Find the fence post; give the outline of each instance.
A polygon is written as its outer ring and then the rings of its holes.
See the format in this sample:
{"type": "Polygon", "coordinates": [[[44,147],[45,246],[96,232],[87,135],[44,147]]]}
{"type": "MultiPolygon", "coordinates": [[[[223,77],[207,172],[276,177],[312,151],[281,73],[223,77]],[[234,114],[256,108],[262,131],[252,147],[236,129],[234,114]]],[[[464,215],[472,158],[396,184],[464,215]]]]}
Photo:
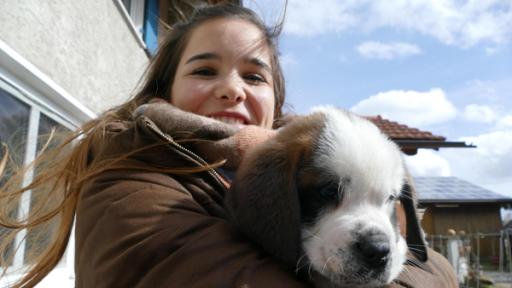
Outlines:
{"type": "Polygon", "coordinates": [[[512,274],[512,247],[510,230],[505,230],[505,237],[506,241],[505,243],[506,255],[508,255],[509,266],[509,270],[512,274]]]}
{"type": "Polygon", "coordinates": [[[501,232],[500,230],[500,234],[499,245],[500,243],[499,252],[499,270],[502,274],[503,271],[504,265],[504,259],[506,255],[505,253],[504,246],[504,241],[506,241],[504,237],[504,235],[505,231],[503,229],[501,232]]]}
{"type": "Polygon", "coordinates": [[[480,233],[476,233],[477,239],[477,250],[476,267],[476,288],[479,288],[480,286],[480,233]]]}

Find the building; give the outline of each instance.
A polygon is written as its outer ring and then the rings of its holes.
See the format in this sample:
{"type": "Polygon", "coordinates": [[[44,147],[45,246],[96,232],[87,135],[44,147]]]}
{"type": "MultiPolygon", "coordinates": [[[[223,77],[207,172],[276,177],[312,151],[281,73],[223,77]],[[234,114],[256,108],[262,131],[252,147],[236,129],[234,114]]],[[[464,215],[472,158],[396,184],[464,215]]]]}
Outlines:
{"type": "MultiPolygon", "coordinates": [[[[38,136],[48,133],[53,126],[62,129],[73,129],[113,106],[125,101],[131,95],[149,60],[150,50],[144,40],[149,28],[141,21],[138,29],[128,14],[144,16],[145,1],[39,1],[22,0],[18,1],[0,1],[0,105],[0,141],[8,144],[9,150],[18,164],[29,163],[35,156],[41,144],[38,136]],[[137,7],[143,10],[137,12],[137,7]]],[[[66,253],[64,259],[40,287],[74,287],[73,253],[66,253]]],[[[12,272],[0,281],[0,287],[5,287],[6,281],[15,281],[18,277],[16,269],[22,269],[26,263],[24,253],[27,242],[18,237],[13,244],[20,247],[17,255],[11,262],[12,272]]],[[[31,194],[27,193],[19,204],[18,211],[27,211],[30,207],[31,194]]],[[[73,240],[68,250],[73,251],[73,240]]],[[[5,151],[1,149],[0,159],[5,151]]]]}
{"type": "Polygon", "coordinates": [[[427,235],[427,240],[434,241],[431,235],[447,235],[448,230],[452,229],[458,232],[463,230],[466,235],[480,233],[489,235],[481,238],[480,249],[480,253],[483,259],[489,259],[499,253],[499,247],[498,236],[489,236],[495,234],[499,234],[504,227],[501,217],[501,209],[512,205],[512,198],[496,193],[455,177],[415,177],[415,184],[420,208],[424,209],[424,211],[421,223],[424,230],[427,235]]]}

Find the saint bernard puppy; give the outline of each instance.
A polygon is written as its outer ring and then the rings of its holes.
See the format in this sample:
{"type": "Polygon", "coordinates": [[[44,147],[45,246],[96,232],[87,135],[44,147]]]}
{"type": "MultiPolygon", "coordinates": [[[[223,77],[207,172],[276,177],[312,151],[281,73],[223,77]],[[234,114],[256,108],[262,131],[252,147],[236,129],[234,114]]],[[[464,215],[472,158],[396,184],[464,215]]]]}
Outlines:
{"type": "Polygon", "coordinates": [[[399,275],[408,259],[407,255],[415,257],[414,261],[426,261],[427,255],[422,232],[417,220],[414,200],[400,149],[370,121],[340,109],[329,107],[317,108],[311,115],[299,117],[279,130],[276,136],[248,152],[241,164],[225,202],[231,219],[239,230],[269,253],[283,262],[300,275],[312,279],[320,287],[377,287],[390,283],[399,275]],[[400,206],[405,213],[404,227],[399,227],[395,209],[400,206]],[[400,230],[406,230],[405,235],[401,235],[400,230]]]}

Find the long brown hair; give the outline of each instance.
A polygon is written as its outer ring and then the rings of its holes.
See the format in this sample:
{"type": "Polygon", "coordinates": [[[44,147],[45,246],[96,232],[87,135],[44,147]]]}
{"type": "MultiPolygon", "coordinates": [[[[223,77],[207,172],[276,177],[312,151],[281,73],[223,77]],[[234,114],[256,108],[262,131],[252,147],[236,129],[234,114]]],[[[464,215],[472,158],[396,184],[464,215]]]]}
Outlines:
{"type": "MultiPolygon", "coordinates": [[[[107,170],[126,168],[115,164],[131,155],[124,155],[120,158],[97,161],[89,157],[90,147],[100,147],[105,141],[105,123],[118,120],[131,121],[134,109],[154,98],[170,99],[175,73],[183,51],[193,30],[206,21],[218,18],[237,18],[251,22],[261,30],[271,53],[271,64],[274,81],[275,107],[275,119],[280,118],[285,95],[283,74],[279,63],[276,39],[281,30],[282,22],[271,29],[266,27],[256,14],[250,10],[237,5],[224,4],[199,8],[187,21],[174,25],[148,67],[140,89],[130,100],[105,112],[97,118],[86,123],[60,140],[58,135],[53,138],[51,147],[43,151],[31,165],[8,174],[12,175],[0,189],[0,230],[1,235],[0,244],[0,267],[5,268],[0,278],[5,274],[18,247],[12,247],[13,239],[24,230],[40,231],[46,243],[42,249],[36,245],[30,245],[28,255],[30,259],[26,275],[12,287],[32,287],[42,280],[58,263],[64,253],[71,234],[79,193],[84,183],[93,177],[107,170]],[[17,209],[21,196],[27,193],[32,193],[31,208],[28,214],[18,220],[17,209]],[[39,171],[29,185],[23,185],[23,178],[30,170],[35,168],[39,171]],[[45,225],[53,227],[50,232],[44,229],[45,225]]],[[[0,160],[0,177],[7,167],[8,151],[4,151],[4,161],[0,160]]],[[[162,171],[156,167],[154,171],[162,171]]],[[[177,173],[184,172],[178,169],[177,173]]]]}

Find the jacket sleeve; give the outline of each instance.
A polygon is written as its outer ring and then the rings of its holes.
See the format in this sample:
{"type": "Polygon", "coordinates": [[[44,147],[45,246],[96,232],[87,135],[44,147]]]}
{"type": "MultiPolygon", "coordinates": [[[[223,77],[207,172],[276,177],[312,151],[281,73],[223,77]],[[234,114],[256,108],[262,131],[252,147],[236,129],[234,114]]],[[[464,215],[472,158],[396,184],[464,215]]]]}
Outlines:
{"type": "Polygon", "coordinates": [[[75,267],[76,265],[76,287],[276,287],[307,287],[294,278],[293,271],[288,271],[264,254],[247,240],[241,238],[222,217],[211,216],[204,208],[210,204],[194,198],[192,194],[172,178],[164,174],[127,171],[105,173],[97,177],[84,188],[77,209],[75,267]]]}
{"type": "Polygon", "coordinates": [[[441,288],[459,288],[454,270],[448,261],[440,254],[429,248],[427,249],[428,255],[428,259],[425,263],[417,262],[419,264],[413,265],[406,265],[403,271],[399,276],[392,284],[387,286],[389,288],[413,288],[428,288],[432,287],[441,288]]]}

